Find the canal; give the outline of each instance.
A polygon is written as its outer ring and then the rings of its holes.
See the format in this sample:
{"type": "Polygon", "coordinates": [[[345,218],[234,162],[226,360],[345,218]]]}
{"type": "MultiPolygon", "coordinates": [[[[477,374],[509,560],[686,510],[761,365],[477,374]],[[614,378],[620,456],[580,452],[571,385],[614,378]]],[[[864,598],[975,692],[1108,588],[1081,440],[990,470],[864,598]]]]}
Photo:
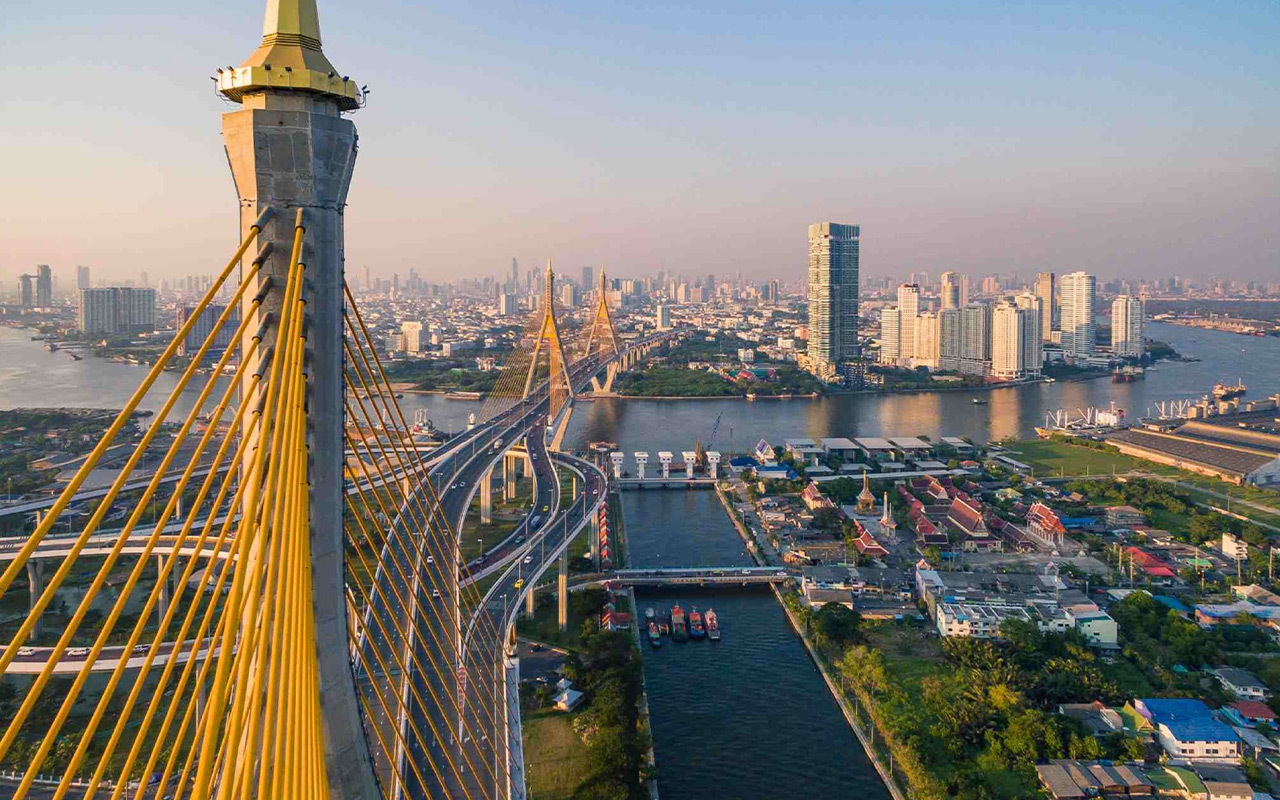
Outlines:
{"type": "MultiPolygon", "coordinates": [[[[678,602],[687,610],[714,608],[720,620],[723,640],[664,644],[657,651],[644,644],[644,667],[662,800],[695,800],[710,790],[717,799],[751,800],[787,796],[878,800],[889,796],[772,593],[768,588],[707,590],[691,588],[676,590],[639,589],[636,597],[640,613],[648,606],[663,610],[678,602]]],[[[711,566],[748,565],[752,563],[714,491],[669,491],[623,492],[623,507],[631,557],[636,567],[711,566]]]]}

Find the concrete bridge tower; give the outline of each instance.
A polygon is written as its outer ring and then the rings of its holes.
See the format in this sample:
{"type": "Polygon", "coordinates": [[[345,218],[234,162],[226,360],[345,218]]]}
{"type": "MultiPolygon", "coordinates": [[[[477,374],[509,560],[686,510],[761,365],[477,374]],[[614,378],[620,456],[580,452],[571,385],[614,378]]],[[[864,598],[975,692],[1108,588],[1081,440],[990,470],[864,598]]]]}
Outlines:
{"type": "Polygon", "coordinates": [[[610,459],[613,471],[613,475],[615,479],[620,479],[622,467],[625,457],[624,453],[620,451],[615,451],[610,454],[610,459]]]}
{"type": "Polygon", "coordinates": [[[673,453],[669,451],[660,451],[658,454],[662,470],[662,476],[664,480],[670,478],[670,469],[673,458],[673,453]]]}
{"type": "Polygon", "coordinates": [[[647,463],[649,459],[649,452],[638,451],[633,454],[637,464],[638,479],[643,480],[645,477],[645,471],[647,463]]]}
{"type": "MultiPolygon", "coordinates": [[[[254,261],[262,264],[244,295],[244,314],[259,317],[246,327],[246,338],[266,330],[255,358],[265,364],[275,345],[297,224],[305,228],[303,258],[306,280],[308,391],[307,445],[311,458],[310,504],[317,648],[329,787],[334,798],[376,798],[378,794],[348,654],[348,633],[343,585],[343,314],[344,212],[357,149],[356,126],[342,115],[362,107],[363,92],[351,78],[337,70],[323,52],[316,0],[268,0],[260,45],[239,67],[219,68],[215,79],[218,92],[240,106],[222,115],[222,134],[239,202],[242,237],[267,209],[271,210],[258,239],[260,248],[254,261]],[[251,300],[265,291],[265,301],[255,310],[251,300]]],[[[257,402],[250,384],[244,402],[257,402]]]]}

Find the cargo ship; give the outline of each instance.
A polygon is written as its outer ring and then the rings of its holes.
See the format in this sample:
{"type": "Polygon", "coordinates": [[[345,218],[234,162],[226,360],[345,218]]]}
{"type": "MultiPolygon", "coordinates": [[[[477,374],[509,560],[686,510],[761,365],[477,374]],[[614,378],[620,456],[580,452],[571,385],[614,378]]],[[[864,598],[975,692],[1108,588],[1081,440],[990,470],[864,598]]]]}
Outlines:
{"type": "Polygon", "coordinates": [[[689,637],[688,628],[686,622],[685,614],[682,608],[677,604],[671,608],[671,636],[673,641],[681,642],[686,641],[689,637]]]}
{"type": "Polygon", "coordinates": [[[720,628],[718,624],[718,618],[714,610],[709,608],[705,615],[705,623],[708,638],[712,641],[719,641],[721,637],[720,628]]]}
{"type": "Polygon", "coordinates": [[[1213,397],[1217,400],[1229,400],[1244,395],[1248,389],[1239,379],[1236,386],[1228,386],[1220,382],[1216,383],[1212,391],[1213,397]]]}
{"type": "Polygon", "coordinates": [[[662,638],[661,633],[656,622],[650,621],[648,625],[648,635],[651,646],[656,649],[660,647],[662,643],[662,638]]]}
{"type": "Polygon", "coordinates": [[[705,638],[706,634],[706,629],[704,625],[702,614],[695,609],[691,613],[689,617],[690,636],[692,639],[699,640],[705,638]]]}

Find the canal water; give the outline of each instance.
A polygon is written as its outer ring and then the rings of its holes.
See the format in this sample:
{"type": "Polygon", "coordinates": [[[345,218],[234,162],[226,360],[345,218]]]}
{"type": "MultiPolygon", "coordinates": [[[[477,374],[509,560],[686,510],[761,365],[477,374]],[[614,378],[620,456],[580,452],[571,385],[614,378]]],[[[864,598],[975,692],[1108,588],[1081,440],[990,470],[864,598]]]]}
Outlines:
{"type": "MultiPolygon", "coordinates": [[[[783,797],[857,798],[875,800],[889,796],[770,590],[766,588],[709,590],[692,588],[675,590],[639,589],[636,600],[641,614],[648,605],[665,611],[678,601],[686,610],[714,608],[721,623],[722,641],[666,642],[657,651],[643,644],[644,665],[658,773],[659,792],[663,800],[697,800],[710,791],[717,800],[750,800],[783,797]]],[[[752,563],[714,491],[669,491],[623,492],[623,507],[631,556],[636,567],[744,566],[752,563]]]]}
{"type": "MultiPolygon", "coordinates": [[[[567,437],[568,446],[581,448],[591,441],[615,441],[626,451],[691,450],[696,437],[708,440],[718,416],[722,420],[714,444],[726,452],[749,450],[763,436],[776,443],[784,437],[954,435],[985,441],[1013,435],[1031,436],[1046,414],[1061,409],[1115,406],[1142,417],[1160,401],[1196,399],[1210,391],[1214,382],[1243,379],[1249,388],[1246,398],[1260,398],[1280,391],[1280,337],[1249,337],[1153,322],[1147,329],[1150,337],[1166,341],[1182,353],[1202,360],[1194,363],[1164,362],[1134,384],[1112,384],[1109,379],[1032,385],[989,391],[931,392],[887,395],[865,394],[748,402],[741,399],[664,401],[610,399],[578,404],[567,437]]],[[[73,363],[65,353],[49,353],[24,330],[0,327],[0,409],[39,406],[121,407],[146,373],[146,368],[89,358],[73,363]]],[[[420,408],[443,430],[460,430],[479,403],[406,392],[400,402],[409,418],[420,408]]],[[[173,374],[162,375],[145,408],[155,408],[177,379],[173,374]]]]}

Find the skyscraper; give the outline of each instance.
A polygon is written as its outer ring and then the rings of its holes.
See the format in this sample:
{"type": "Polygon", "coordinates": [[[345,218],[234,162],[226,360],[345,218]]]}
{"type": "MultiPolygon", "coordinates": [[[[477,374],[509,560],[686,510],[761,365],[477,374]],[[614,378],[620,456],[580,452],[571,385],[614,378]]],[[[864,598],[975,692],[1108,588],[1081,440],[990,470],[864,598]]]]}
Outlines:
{"type": "Polygon", "coordinates": [[[984,303],[974,303],[961,308],[960,331],[960,371],[967,374],[984,375],[989,372],[991,360],[991,339],[990,335],[992,312],[991,306],[984,303]]]}
{"type": "Polygon", "coordinates": [[[78,328],[87,334],[109,334],[142,332],[155,330],[156,290],[150,288],[106,287],[80,290],[80,300],[78,314],[78,328]]]}
{"type": "Polygon", "coordinates": [[[811,224],[808,229],[809,251],[808,277],[809,299],[809,332],[808,355],[814,369],[847,377],[852,374],[860,355],[858,339],[859,226],[826,222],[811,224]]]}
{"type": "Polygon", "coordinates": [[[1096,277],[1080,270],[1061,277],[1059,285],[1061,313],[1060,317],[1062,345],[1065,354],[1083,358],[1093,355],[1095,351],[1095,321],[1096,277]]]}
{"type": "Polygon", "coordinates": [[[915,325],[914,361],[916,366],[922,366],[932,369],[937,369],[940,364],[941,353],[940,348],[940,321],[937,313],[929,310],[918,315],[915,325]]]}
{"type": "Polygon", "coordinates": [[[1022,343],[1025,350],[1024,359],[1030,376],[1038,376],[1043,367],[1044,355],[1042,333],[1043,328],[1042,323],[1045,312],[1042,298],[1035,293],[1024,292],[1017,295],[1014,299],[1015,304],[1018,308],[1027,310],[1035,314],[1035,324],[1036,335],[1022,343]]]}
{"type": "Polygon", "coordinates": [[[510,280],[508,286],[508,290],[511,292],[517,292],[519,288],[519,271],[517,258],[513,257],[512,259],[510,280]]]}
{"type": "Polygon", "coordinates": [[[992,310],[991,337],[991,374],[996,377],[1011,379],[1019,379],[1039,374],[1041,366],[1035,355],[1039,351],[1040,335],[1039,316],[1035,308],[1024,308],[1003,301],[992,310]]]}
{"type": "Polygon", "coordinates": [[[47,308],[52,306],[52,280],[50,266],[41,264],[37,266],[35,297],[36,306],[42,308],[47,308]]]}
{"type": "Polygon", "coordinates": [[[900,309],[894,306],[887,306],[880,311],[880,344],[879,361],[884,364],[891,365],[896,365],[902,356],[901,339],[901,314],[900,309]]]}
{"type": "Polygon", "coordinates": [[[913,358],[915,354],[916,328],[919,307],[920,289],[917,284],[903,284],[898,287],[898,302],[900,331],[899,336],[901,358],[913,358]]]}
{"type": "Polygon", "coordinates": [[[942,310],[956,309],[962,307],[960,277],[956,272],[946,271],[940,277],[940,298],[942,310]]]}
{"type": "Polygon", "coordinates": [[[1057,323],[1057,290],[1054,272],[1037,273],[1035,280],[1035,295],[1041,299],[1041,335],[1042,341],[1051,341],[1053,329],[1057,323]]]}
{"type": "Polygon", "coordinates": [[[77,266],[77,289],[83,289],[90,288],[91,284],[90,277],[90,268],[87,266],[77,266]]]}
{"type": "Polygon", "coordinates": [[[23,308],[30,308],[34,306],[33,276],[29,274],[24,274],[19,277],[20,285],[20,306],[23,308]]]}
{"type": "Polygon", "coordinates": [[[403,337],[403,350],[408,353],[413,354],[418,354],[422,349],[421,334],[423,327],[423,323],[416,321],[406,321],[401,323],[401,333],[403,337]]]}
{"type": "Polygon", "coordinates": [[[1129,358],[1140,358],[1144,352],[1144,344],[1145,304],[1141,299],[1127,295],[1121,295],[1114,300],[1111,307],[1111,347],[1114,356],[1129,358]]]}
{"type": "Polygon", "coordinates": [[[960,367],[962,352],[962,313],[960,309],[945,309],[938,313],[939,341],[939,370],[958,371],[960,367]]]}
{"type": "Polygon", "coordinates": [[[595,289],[594,276],[593,268],[590,266],[584,266],[581,270],[581,280],[580,287],[584,293],[595,289]]]}
{"type": "Polygon", "coordinates": [[[669,330],[671,327],[670,307],[665,304],[660,304],[656,306],[656,326],[658,330],[669,330]]]}

